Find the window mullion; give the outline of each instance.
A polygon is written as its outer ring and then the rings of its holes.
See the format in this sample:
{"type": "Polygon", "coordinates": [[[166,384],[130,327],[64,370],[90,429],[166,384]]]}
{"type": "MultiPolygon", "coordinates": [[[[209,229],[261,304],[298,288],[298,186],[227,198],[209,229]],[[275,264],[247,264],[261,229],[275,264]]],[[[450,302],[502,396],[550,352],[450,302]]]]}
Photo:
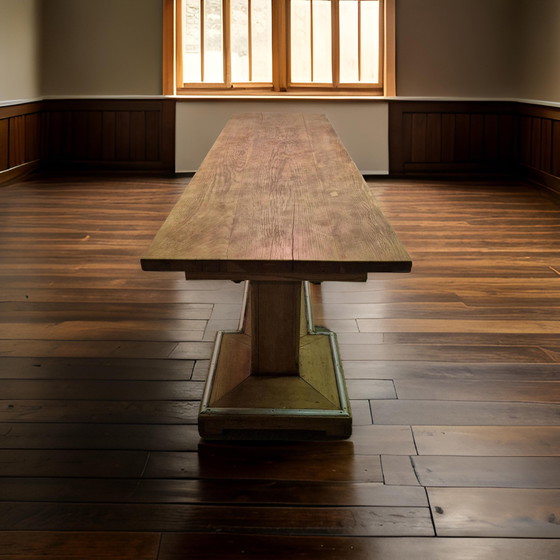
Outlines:
{"type": "Polygon", "coordinates": [[[358,5],[357,24],[358,28],[357,30],[358,52],[357,54],[358,58],[358,82],[362,82],[362,24],[361,26],[362,20],[362,4],[361,0],[358,0],[358,5]]]}
{"type": "Polygon", "coordinates": [[[178,47],[174,49],[174,60],[175,64],[171,90],[175,95],[176,93],[178,83],[182,87],[184,82],[183,61],[183,4],[182,0],[175,0],[174,26],[175,40],[176,44],[178,47]]]}
{"type": "Polygon", "coordinates": [[[379,61],[380,74],[379,78],[383,86],[383,94],[389,96],[396,96],[396,90],[395,70],[396,64],[395,41],[395,0],[380,0],[380,40],[380,63],[379,61]]]}
{"type": "Polygon", "coordinates": [[[253,44],[252,21],[252,0],[247,0],[248,4],[248,63],[249,67],[248,70],[249,82],[252,82],[253,78],[253,44]]]}
{"type": "Polygon", "coordinates": [[[339,31],[340,27],[339,18],[339,0],[331,0],[331,26],[332,48],[332,79],[333,87],[338,87],[340,82],[340,50],[339,46],[340,38],[339,31]]]}
{"type": "Polygon", "coordinates": [[[200,0],[200,14],[199,21],[200,29],[199,27],[200,39],[200,74],[202,84],[205,80],[205,66],[204,62],[205,56],[205,35],[204,31],[205,25],[205,0],[200,0]]]}
{"type": "Polygon", "coordinates": [[[231,89],[232,85],[231,80],[232,80],[231,73],[231,32],[230,28],[231,22],[231,7],[230,0],[222,0],[222,26],[223,54],[223,80],[226,87],[231,89]]]}
{"type": "Polygon", "coordinates": [[[313,84],[314,78],[314,32],[313,34],[314,28],[314,9],[313,11],[314,4],[314,0],[310,0],[309,4],[310,6],[310,14],[309,12],[310,20],[310,42],[309,40],[310,46],[310,63],[311,81],[313,84]]]}
{"type": "Polygon", "coordinates": [[[273,91],[287,91],[288,77],[290,73],[289,68],[289,55],[288,48],[289,26],[289,20],[287,14],[290,7],[289,0],[273,0],[273,8],[272,15],[273,19],[272,32],[273,58],[273,91]]]}

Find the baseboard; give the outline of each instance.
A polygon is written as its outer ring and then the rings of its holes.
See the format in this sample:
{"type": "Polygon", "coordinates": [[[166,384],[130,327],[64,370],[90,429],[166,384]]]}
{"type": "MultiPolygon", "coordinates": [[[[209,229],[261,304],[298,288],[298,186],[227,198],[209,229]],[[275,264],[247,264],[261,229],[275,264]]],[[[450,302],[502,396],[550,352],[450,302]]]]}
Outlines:
{"type": "Polygon", "coordinates": [[[554,175],[552,175],[543,171],[527,167],[522,167],[520,170],[520,176],[546,189],[556,201],[560,201],[560,178],[554,175]]]}
{"type": "Polygon", "coordinates": [[[40,167],[40,160],[35,160],[37,161],[28,162],[6,170],[0,171],[0,187],[5,186],[11,183],[24,179],[28,175],[33,172],[37,171],[40,167]]]}

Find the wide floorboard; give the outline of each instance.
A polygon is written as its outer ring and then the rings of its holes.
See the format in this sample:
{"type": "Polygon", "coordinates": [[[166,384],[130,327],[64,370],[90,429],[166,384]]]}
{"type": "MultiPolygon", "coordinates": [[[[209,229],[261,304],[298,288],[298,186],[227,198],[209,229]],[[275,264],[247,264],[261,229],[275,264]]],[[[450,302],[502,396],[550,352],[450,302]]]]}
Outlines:
{"type": "Polygon", "coordinates": [[[368,180],[372,191],[414,260],[412,274],[371,274],[367,283],[325,283],[312,289],[316,322],[337,332],[355,422],[350,441],[291,443],[207,443],[197,437],[196,417],[216,331],[237,327],[243,285],[226,282],[186,281],[181,273],[141,272],[138,260],[181,192],[188,187],[189,177],[45,175],[0,188],[0,559],[183,560],[201,558],[276,558],[398,560],[412,556],[421,560],[554,560],[560,557],[560,205],[543,190],[523,182],[368,180]]]}

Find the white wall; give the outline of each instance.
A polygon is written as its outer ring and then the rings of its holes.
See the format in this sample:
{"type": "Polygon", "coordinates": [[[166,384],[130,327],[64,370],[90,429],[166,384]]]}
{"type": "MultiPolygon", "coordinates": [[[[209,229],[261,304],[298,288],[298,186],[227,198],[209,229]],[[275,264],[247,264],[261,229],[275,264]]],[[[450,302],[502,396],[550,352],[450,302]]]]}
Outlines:
{"type": "Polygon", "coordinates": [[[40,36],[39,20],[40,16],[40,0],[0,0],[0,103],[7,102],[32,100],[41,96],[39,77],[40,68],[38,47],[40,36]]]}
{"type": "Polygon", "coordinates": [[[292,100],[256,101],[234,100],[200,101],[182,102],[177,104],[176,172],[190,172],[196,170],[231,115],[240,112],[304,112],[325,114],[328,118],[359,169],[364,173],[375,174],[388,174],[388,103],[380,101],[306,101],[292,100]]]}

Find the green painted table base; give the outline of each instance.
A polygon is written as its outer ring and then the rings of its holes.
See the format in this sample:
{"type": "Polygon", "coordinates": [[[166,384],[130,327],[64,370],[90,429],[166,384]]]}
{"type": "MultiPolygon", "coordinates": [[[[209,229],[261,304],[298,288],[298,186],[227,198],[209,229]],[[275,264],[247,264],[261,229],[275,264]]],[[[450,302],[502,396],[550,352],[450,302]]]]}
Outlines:
{"type": "MultiPolygon", "coordinates": [[[[299,302],[304,312],[293,320],[299,322],[295,371],[262,373],[255,370],[255,328],[259,325],[255,315],[255,301],[249,306],[245,304],[240,330],[231,332],[220,331],[218,335],[198,419],[200,435],[206,439],[285,439],[289,440],[324,439],[345,439],[351,435],[352,419],[337,347],[336,335],[332,332],[313,325],[308,282],[297,282],[302,288],[303,297],[299,302]]],[[[272,314],[267,322],[272,332],[277,327],[281,337],[285,337],[283,321],[272,314]]],[[[268,339],[266,346],[277,348],[268,339]]],[[[281,301],[278,310],[285,308],[281,301]]],[[[251,295],[245,302],[255,298],[251,295]]]]}

